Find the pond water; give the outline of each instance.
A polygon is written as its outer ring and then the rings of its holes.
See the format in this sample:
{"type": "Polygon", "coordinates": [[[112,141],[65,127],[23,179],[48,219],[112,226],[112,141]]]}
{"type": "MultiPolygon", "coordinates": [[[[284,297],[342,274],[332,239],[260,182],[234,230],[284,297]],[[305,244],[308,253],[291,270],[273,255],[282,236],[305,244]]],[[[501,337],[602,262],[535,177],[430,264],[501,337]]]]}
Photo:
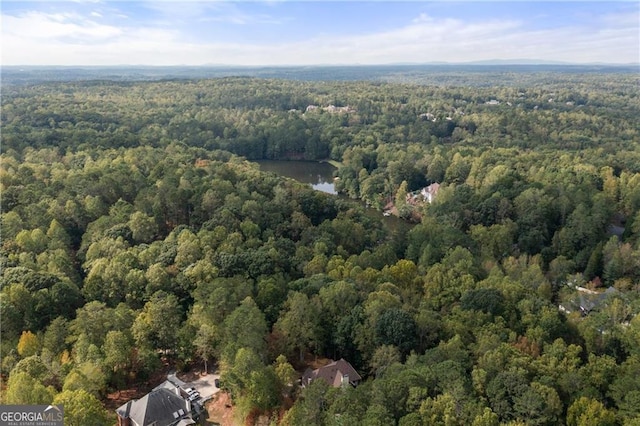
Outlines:
{"type": "Polygon", "coordinates": [[[300,182],[310,184],[314,189],[331,194],[337,194],[333,181],[336,168],[330,164],[326,163],[307,161],[293,161],[271,160],[261,160],[255,162],[260,165],[260,170],[268,172],[273,172],[280,175],[292,178],[300,182]]]}
{"type": "MultiPolygon", "coordinates": [[[[333,179],[336,168],[328,163],[313,162],[309,161],[264,160],[254,161],[259,164],[262,171],[273,172],[282,176],[292,178],[300,182],[310,184],[314,189],[339,196],[345,199],[349,198],[344,195],[338,194],[334,186],[333,179]]],[[[381,221],[385,227],[393,232],[406,231],[410,229],[413,225],[395,216],[383,216],[381,212],[371,208],[366,208],[365,212],[369,217],[381,221]]],[[[348,199],[355,203],[359,203],[363,206],[365,206],[364,202],[348,199]]]]}

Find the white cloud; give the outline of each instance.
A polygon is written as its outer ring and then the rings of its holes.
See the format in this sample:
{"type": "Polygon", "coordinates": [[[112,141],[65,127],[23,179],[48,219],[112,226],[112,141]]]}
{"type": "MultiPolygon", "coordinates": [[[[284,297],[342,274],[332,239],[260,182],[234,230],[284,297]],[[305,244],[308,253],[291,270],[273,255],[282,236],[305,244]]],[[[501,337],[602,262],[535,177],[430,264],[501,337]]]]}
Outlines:
{"type": "Polygon", "coordinates": [[[148,0],[139,3],[144,7],[154,13],[160,15],[162,19],[172,20],[176,21],[191,20],[206,15],[211,8],[216,6],[209,3],[201,1],[199,2],[179,2],[159,1],[148,0]]]}
{"type": "MultiPolygon", "coordinates": [[[[78,39],[96,42],[117,36],[123,33],[121,29],[113,26],[103,25],[74,13],[63,13],[47,14],[39,12],[29,12],[20,16],[2,15],[2,28],[3,38],[8,37],[18,41],[37,40],[45,43],[50,40],[65,38],[78,39]]],[[[5,50],[11,51],[18,47],[5,40],[4,44],[5,50]]]]}
{"type": "Polygon", "coordinates": [[[630,8],[629,11],[625,13],[612,13],[601,16],[601,21],[606,25],[617,27],[632,28],[638,29],[640,22],[640,15],[638,10],[636,6],[635,10],[630,8]]]}
{"type": "Polygon", "coordinates": [[[418,17],[412,20],[413,24],[414,23],[433,22],[433,18],[431,18],[428,14],[424,13],[421,13],[418,17]]]}
{"type": "MultiPolygon", "coordinates": [[[[627,19],[623,26],[613,17],[603,17],[600,28],[573,27],[539,30],[526,29],[522,22],[514,20],[488,20],[471,23],[456,19],[441,19],[423,15],[394,30],[351,36],[336,34],[285,39],[277,43],[240,43],[226,40],[186,42],[190,35],[178,31],[178,26],[162,24],[135,26],[133,21],[125,26],[98,24],[90,15],[86,17],[75,14],[47,14],[40,12],[31,12],[18,16],[2,15],[3,64],[100,65],[131,64],[165,65],[221,63],[246,65],[325,64],[367,64],[444,61],[457,62],[491,59],[514,59],[529,58],[578,62],[594,62],[627,63],[640,61],[638,50],[639,40],[638,23],[627,19]]],[[[172,13],[185,19],[203,15],[211,20],[236,18],[238,23],[257,22],[260,18],[268,22],[269,16],[245,15],[233,7],[195,3],[178,13],[178,3],[160,3],[157,7],[168,19],[172,13]],[[211,13],[211,8],[217,8],[218,14],[211,13]]]]}
{"type": "Polygon", "coordinates": [[[191,21],[204,22],[225,22],[239,25],[254,24],[278,24],[284,21],[282,18],[278,18],[265,14],[251,14],[243,12],[239,6],[235,3],[224,1],[189,1],[185,2],[151,1],[141,3],[149,10],[160,15],[162,20],[166,21],[169,20],[175,23],[186,23],[191,21]]]}

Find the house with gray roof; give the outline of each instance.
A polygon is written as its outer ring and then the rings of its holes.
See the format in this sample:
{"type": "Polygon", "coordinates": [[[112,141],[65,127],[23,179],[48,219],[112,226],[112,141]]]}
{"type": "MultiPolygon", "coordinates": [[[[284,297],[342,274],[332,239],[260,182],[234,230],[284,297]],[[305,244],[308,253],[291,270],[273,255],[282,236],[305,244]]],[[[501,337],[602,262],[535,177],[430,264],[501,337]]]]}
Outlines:
{"type": "Polygon", "coordinates": [[[340,359],[315,370],[307,369],[302,378],[302,387],[307,386],[315,380],[323,380],[333,387],[339,387],[349,384],[356,387],[362,379],[355,369],[351,365],[351,364],[343,359],[340,359]]]}
{"type": "Polygon", "coordinates": [[[132,400],[119,407],[116,411],[118,418],[117,426],[184,426],[196,424],[195,418],[197,419],[199,412],[196,406],[190,402],[184,391],[179,387],[172,383],[167,381],[162,384],[143,397],[137,400],[132,400]]]}
{"type": "Polygon", "coordinates": [[[611,297],[620,295],[620,292],[616,288],[612,287],[607,288],[604,292],[593,291],[582,287],[576,287],[577,292],[573,297],[563,304],[559,305],[560,310],[566,313],[570,313],[578,310],[584,317],[594,311],[598,311],[609,302],[611,297]]]}

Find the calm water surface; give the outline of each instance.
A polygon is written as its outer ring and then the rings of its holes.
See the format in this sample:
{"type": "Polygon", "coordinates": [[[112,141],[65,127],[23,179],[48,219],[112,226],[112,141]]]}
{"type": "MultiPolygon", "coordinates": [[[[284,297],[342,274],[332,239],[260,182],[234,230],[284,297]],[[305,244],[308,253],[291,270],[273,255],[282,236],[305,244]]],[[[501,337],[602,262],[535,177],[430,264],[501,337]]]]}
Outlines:
{"type": "MultiPolygon", "coordinates": [[[[273,172],[280,175],[292,178],[300,182],[310,184],[314,189],[332,194],[337,194],[333,182],[335,167],[328,163],[324,163],[305,161],[262,160],[261,160],[255,162],[260,165],[260,169],[263,171],[273,172]]],[[[413,225],[406,221],[394,216],[384,217],[381,212],[371,208],[365,208],[365,214],[374,219],[381,221],[385,227],[394,232],[407,232],[413,225]]],[[[363,201],[350,200],[350,201],[359,203],[364,206],[363,201]]],[[[347,199],[346,195],[337,195],[347,199]]]]}
{"type": "Polygon", "coordinates": [[[260,169],[263,171],[276,173],[280,175],[292,178],[300,182],[310,184],[314,189],[331,194],[337,194],[334,187],[333,179],[336,168],[328,163],[304,161],[260,160],[255,162],[260,165],[260,169]]]}

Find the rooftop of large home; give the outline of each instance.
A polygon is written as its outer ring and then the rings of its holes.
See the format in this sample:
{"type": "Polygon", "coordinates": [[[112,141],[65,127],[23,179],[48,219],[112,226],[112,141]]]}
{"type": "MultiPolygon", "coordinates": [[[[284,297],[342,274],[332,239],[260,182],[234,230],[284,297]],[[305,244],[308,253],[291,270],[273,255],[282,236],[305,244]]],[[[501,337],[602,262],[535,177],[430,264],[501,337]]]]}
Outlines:
{"type": "Polygon", "coordinates": [[[328,383],[330,386],[337,387],[348,384],[355,386],[363,379],[361,377],[350,363],[341,358],[340,360],[332,362],[315,370],[307,369],[302,378],[302,386],[306,386],[315,380],[320,379],[328,383]]]}
{"type": "Polygon", "coordinates": [[[166,381],[140,399],[128,401],[116,410],[118,417],[118,426],[185,426],[195,424],[194,415],[194,407],[188,399],[183,396],[184,392],[181,388],[168,381],[166,381]]]}

